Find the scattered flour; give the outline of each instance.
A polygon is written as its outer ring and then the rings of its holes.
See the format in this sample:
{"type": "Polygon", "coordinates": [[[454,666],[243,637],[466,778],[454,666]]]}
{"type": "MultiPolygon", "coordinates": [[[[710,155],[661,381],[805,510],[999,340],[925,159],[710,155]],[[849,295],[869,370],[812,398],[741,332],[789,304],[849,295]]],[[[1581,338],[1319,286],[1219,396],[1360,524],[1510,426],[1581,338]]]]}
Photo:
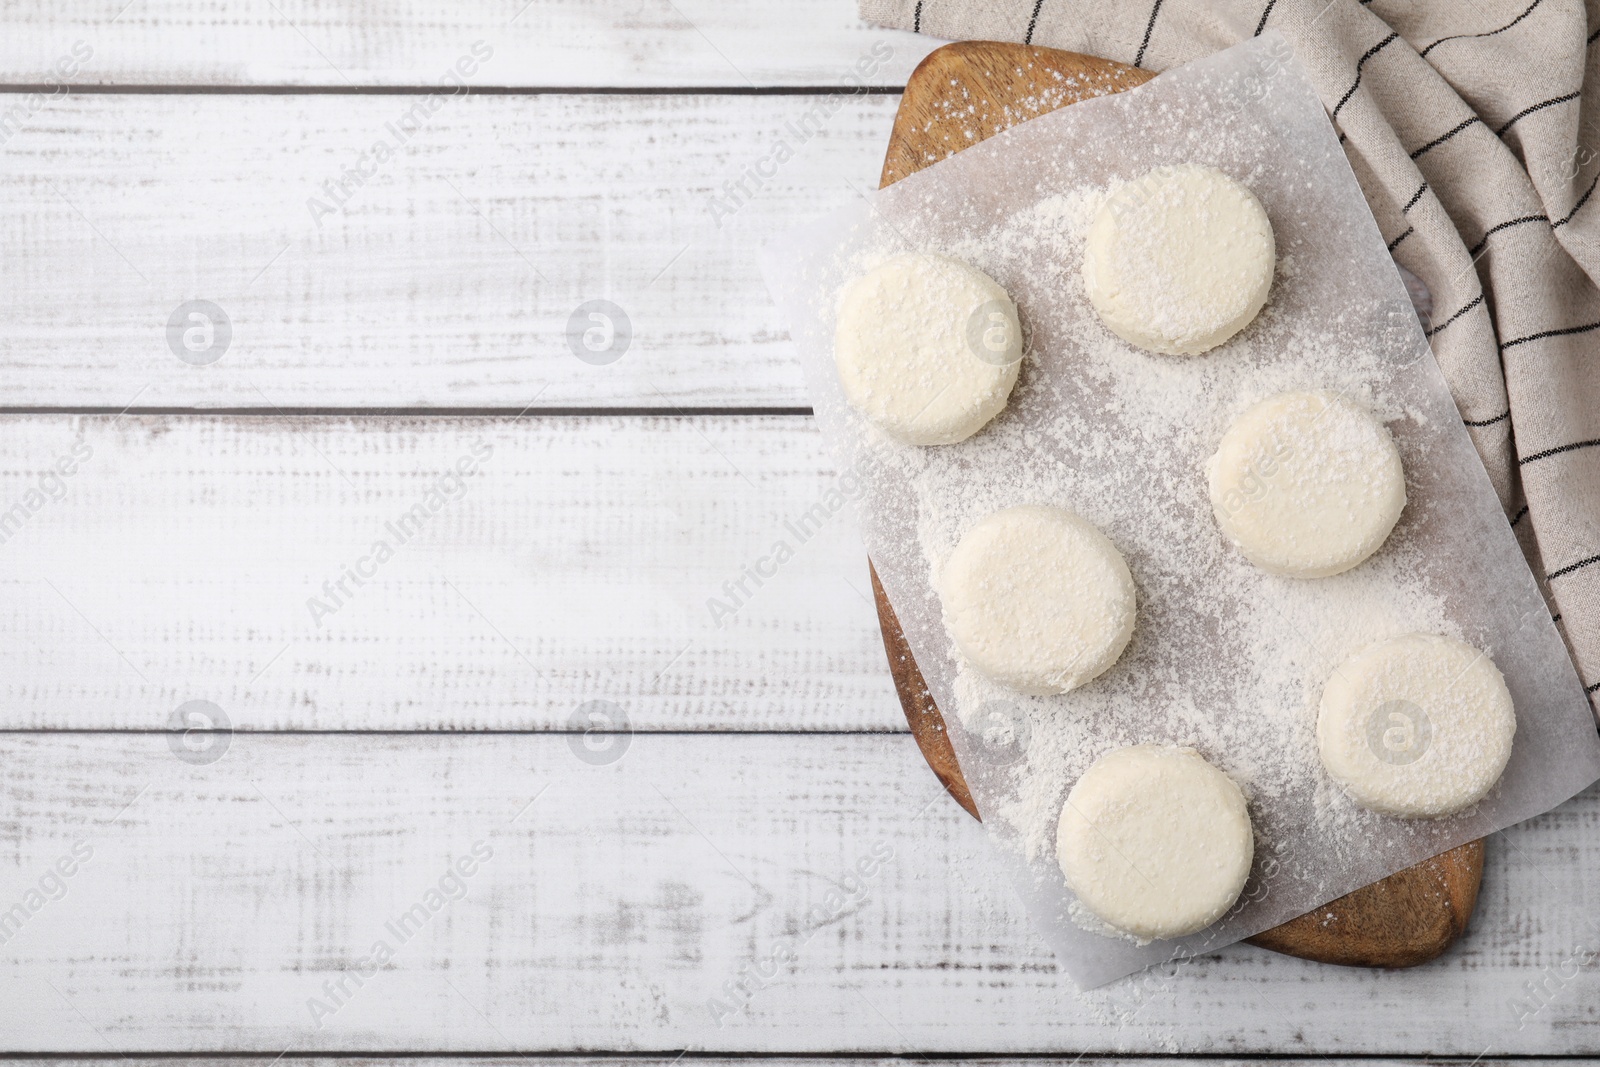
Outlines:
{"type": "MultiPolygon", "coordinates": [[[[1080,271],[1085,233],[1108,189],[1082,186],[1041,198],[981,235],[953,241],[938,250],[1003,279],[1027,275],[1027,288],[1050,299],[1021,299],[1030,346],[1009,410],[992,427],[956,448],[906,449],[876,434],[866,443],[873,462],[908,486],[915,501],[917,540],[935,588],[945,561],[964,532],[995,511],[1024,503],[1072,508],[1106,532],[1126,557],[1138,587],[1139,614],[1132,642],[1120,661],[1100,678],[1065,696],[1029,697],[986,679],[963,663],[955,646],[954,706],[943,709],[966,725],[982,750],[1006,752],[1004,802],[986,814],[1030,863],[1051,857],[1058,814],[1070,785],[1097,756],[1114,747],[1150,742],[1192,746],[1235,779],[1249,798],[1259,835],[1267,844],[1311,830],[1346,863],[1362,859],[1364,815],[1325,777],[1317,753],[1314,723],[1323,685],[1336,664],[1366,645],[1412,630],[1459,635],[1403,514],[1395,536],[1366,564],[1331,578],[1307,581],[1268,575],[1247,561],[1219,530],[1208,497],[1204,465],[1232,420],[1260,399],[1294,389],[1325,389],[1363,404],[1415,446],[1420,439],[1403,431],[1411,415],[1395,398],[1393,355],[1343,342],[1338,324],[1308,332],[1301,309],[1269,302],[1255,323],[1225,347],[1201,357],[1168,357],[1138,350],[1105,329],[1089,305],[1080,271]],[[1021,759],[1013,739],[995,745],[991,723],[997,708],[1025,722],[1021,759]]],[[[1290,247],[1280,262],[1279,285],[1295,278],[1300,252],[1290,247]]],[[[967,757],[968,775],[984,772],[967,757]]]]}
{"type": "Polygon", "coordinates": [[[1273,34],[1167,73],[1137,90],[1069,107],[967,148],[958,121],[934,155],[959,154],[844,211],[810,222],[764,256],[764,272],[793,325],[821,429],[839,459],[862,478],[862,535],[949,731],[1003,870],[1074,980],[1092,985],[1224,945],[1310,910],[1344,892],[1555,805],[1600,774],[1593,724],[1544,607],[1313,88],[1273,34]],[[1189,745],[1235,779],[1248,797],[1257,845],[1254,871],[1236,908],[1200,935],[1143,946],[1081,930],[1052,849],[1055,821],[1069,785],[1106,749],[1134,743],[1189,745]],[[1474,810],[1439,820],[1400,820],[1360,809],[1321,769],[1315,738],[1316,705],[1332,669],[1360,647],[1410,631],[1442,633],[1484,649],[1502,669],[1520,705],[1517,753],[1500,784],[1474,810]],[[1267,307],[1240,335],[1201,357],[1168,357],[1135,349],[1107,331],[1088,304],[1080,270],[1086,227],[1109,189],[1152,166],[1186,162],[1214,165],[1252,190],[1272,220],[1278,263],[1267,307]],[[1068,507],[1099,527],[1124,555],[1137,585],[1138,621],[1128,650],[1106,673],[1064,696],[1022,697],[965,669],[943,623],[934,583],[962,533],[990,512],[1026,503],[1068,507]],[[848,409],[833,368],[831,342],[840,289],[876,262],[906,251],[945,253],[986,272],[1017,301],[1028,353],[1006,410],[961,445],[916,448],[895,444],[848,409]],[[1295,389],[1340,393],[1384,421],[1403,457],[1408,501],[1390,539],[1362,565],[1327,579],[1274,577],[1249,564],[1216,527],[1204,467],[1228,426],[1256,401],[1295,389]]]}
{"type": "Polygon", "coordinates": [[[1111,925],[1098,917],[1078,900],[1074,899],[1069,905],[1068,916],[1079,928],[1103,937],[1125,940],[1141,947],[1151,943],[1151,939],[1138,937],[1111,925]]]}

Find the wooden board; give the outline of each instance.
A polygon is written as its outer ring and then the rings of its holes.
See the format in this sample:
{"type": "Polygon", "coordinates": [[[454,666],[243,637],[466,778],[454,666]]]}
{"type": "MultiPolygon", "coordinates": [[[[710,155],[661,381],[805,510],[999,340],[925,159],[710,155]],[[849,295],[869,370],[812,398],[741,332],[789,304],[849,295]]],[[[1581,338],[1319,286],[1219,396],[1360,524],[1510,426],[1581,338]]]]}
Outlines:
{"type": "MultiPolygon", "coordinates": [[[[964,42],[943,47],[924,60],[909,80],[895,123],[880,182],[885,186],[1017,123],[1086,98],[1135,87],[1153,77],[1153,73],[1089,56],[998,42],[964,42]]],[[[1377,967],[1408,967],[1439,957],[1465,930],[1477,898],[1483,867],[1483,841],[1467,844],[1335,900],[1323,907],[1248,940],[1273,951],[1329,963],[1377,967]]],[[[874,573],[873,586],[893,676],[907,718],[931,768],[961,806],[979,818],[938,711],[914,662],[892,609],[874,573]]]]}
{"type": "Polygon", "coordinates": [[[177,760],[164,735],[0,734],[0,915],[81,841],[93,857],[0,944],[0,1041],[8,1050],[72,1052],[361,1052],[662,1051],[662,1067],[681,1051],[803,1055],[1067,1052],[1443,1056],[1587,1054],[1600,1046],[1592,919],[1600,910],[1600,797],[1591,791],[1553,813],[1505,831],[1483,899],[1483,930],[1435,965],[1405,974],[1331,968],[1242,946],[1077,995],[1007,887],[995,884],[981,827],[942,798],[910,738],[902,737],[635,734],[611,764],[580,760],[574,735],[238,734],[215,763],[177,760]],[[359,988],[353,979],[392,918],[420,900],[476,841],[495,849],[465,889],[359,988]],[[332,1016],[314,1020],[307,1003],[343,979],[352,993],[332,1016]],[[742,979],[751,990],[719,1027],[710,1007],[742,979]],[[796,958],[770,971],[768,955],[787,942],[796,958]],[[858,860],[893,850],[861,876],[858,860]]]}
{"type": "Polygon", "coordinates": [[[199,0],[111,0],[103,5],[60,4],[47,0],[20,0],[6,5],[5,35],[0,35],[0,77],[6,85],[55,84],[55,62],[80,42],[93,52],[68,81],[92,85],[371,87],[437,85],[476,41],[494,50],[471,79],[475,85],[527,88],[834,87],[865,58],[873,85],[898,85],[937,41],[867,25],[859,19],[854,0],[626,0],[622,3],[570,0],[514,0],[453,4],[446,10],[427,0],[284,0],[221,6],[199,0]]]}
{"type": "Polygon", "coordinates": [[[326,190],[416,104],[410,96],[134,94],[50,98],[0,150],[0,248],[0,277],[2,408],[58,408],[397,409],[707,408],[804,407],[808,402],[786,330],[758,272],[758,247],[806,215],[870,190],[894,112],[893,95],[540,95],[451,98],[382,166],[328,215],[310,204],[336,205],[326,190]],[[168,348],[167,324],[181,302],[209,299],[230,318],[229,348],[205,366],[182,361],[168,348]],[[575,357],[568,334],[574,311],[595,298],[618,304],[631,323],[632,339],[616,361],[599,365],[575,357]],[[757,187],[750,168],[766,169],[780,140],[794,153],[757,187]]]}

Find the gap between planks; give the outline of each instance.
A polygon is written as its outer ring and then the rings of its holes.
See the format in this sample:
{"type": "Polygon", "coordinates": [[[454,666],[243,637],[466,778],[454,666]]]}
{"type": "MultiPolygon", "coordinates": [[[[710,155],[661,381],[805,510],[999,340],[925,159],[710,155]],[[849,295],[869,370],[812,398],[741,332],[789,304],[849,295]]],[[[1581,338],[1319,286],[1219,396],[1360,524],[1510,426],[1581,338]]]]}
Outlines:
{"type": "Polygon", "coordinates": [[[194,5],[126,5],[120,0],[96,11],[46,0],[20,0],[7,6],[6,33],[0,40],[0,80],[56,85],[58,80],[212,87],[282,85],[312,88],[394,86],[436,88],[464,58],[474,83],[492,82],[511,87],[586,86],[757,88],[839,84],[851,73],[875,84],[898,85],[939,41],[862,23],[853,0],[641,0],[637,2],[460,4],[446,8],[415,0],[350,0],[332,5],[310,0],[277,0],[268,6],[215,9],[194,5]],[[64,74],[55,64],[60,56],[77,57],[64,74]]]}
{"type": "Polygon", "coordinates": [[[405,1065],[409,1067],[524,1067],[546,1061],[577,1067],[629,1067],[641,1064],[669,1065],[682,1061],[716,1067],[732,1067],[751,1062],[774,1062],[799,1067],[829,1067],[838,1063],[860,1067],[905,1067],[911,1061],[978,1067],[1167,1067],[1179,1062],[1199,1062],[1215,1067],[1272,1064],[1316,1064],[1322,1067],[1407,1067],[1411,1065],[1480,1064],[1489,1067],[1553,1063],[1580,1065],[1600,1064],[1600,1057],[1586,1055],[1469,1057],[1387,1055],[1337,1056],[1314,1053],[1192,1053],[1149,1056],[1059,1053],[969,1053],[843,1052],[823,1054],[746,1051],[718,1052],[638,1052],[595,1050],[578,1051],[533,1049],[508,1052],[466,1050],[443,1055],[432,1052],[345,1053],[333,1052],[275,1058],[259,1054],[224,1051],[128,1053],[113,1058],[92,1050],[45,1055],[0,1052],[0,1061],[45,1066],[70,1063],[78,1067],[116,1067],[118,1063],[135,1062],[157,1067],[167,1064],[195,1067],[212,1064],[246,1067],[320,1067],[324,1064],[405,1065]]]}
{"type": "Polygon", "coordinates": [[[573,729],[584,705],[600,700],[632,730],[898,732],[904,729],[870,599],[866,559],[847,500],[811,418],[800,416],[376,417],[366,414],[337,417],[28,415],[1,422],[0,517],[0,728],[164,729],[188,701],[211,701],[234,730],[517,730],[573,729]]]}
{"type": "MultiPolygon", "coordinates": [[[[49,83],[29,84],[0,84],[0,111],[6,107],[6,96],[34,93],[58,93],[64,87],[69,95],[163,95],[262,96],[285,95],[310,96],[418,96],[438,92],[438,85],[379,86],[299,85],[223,85],[110,83],[57,85],[49,83]]],[[[888,83],[879,85],[845,86],[840,84],[751,86],[715,85],[693,86],[515,86],[471,85],[462,95],[487,96],[752,96],[764,97],[809,96],[902,95],[904,85],[888,83]]]]}
{"type": "Polygon", "coordinates": [[[52,98],[3,144],[12,179],[0,184],[0,244],[29,252],[0,260],[0,316],[8,323],[0,360],[10,407],[29,410],[344,409],[798,409],[808,402],[786,328],[758,272],[757,250],[780,231],[875,188],[897,96],[464,96],[398,139],[409,101],[385,97],[93,95],[52,98]],[[392,145],[380,166],[374,145],[392,145]]]}
{"type": "Polygon", "coordinates": [[[10,931],[0,963],[4,1042],[17,1051],[115,1049],[254,1052],[593,1049],[801,1053],[1094,1051],[1385,1054],[1574,1054],[1593,1048],[1592,972],[1569,965],[1591,940],[1600,799],[1594,792],[1504,833],[1492,856],[1473,933],[1434,964],[1404,972],[1324,967],[1240,946],[1087,993],[1074,993],[1006,887],[994,885],[982,829],[942,795],[909,738],[639,738],[603,759],[563,737],[367,738],[338,741],[270,734],[237,736],[210,763],[181,757],[163,737],[0,736],[0,902],[7,902],[81,840],[93,850],[63,894],[10,931]],[[309,1014],[325,983],[357,971],[387,927],[479,840],[494,852],[451,903],[327,1016],[309,1014]],[[795,948],[793,964],[744,992],[733,1015],[721,1011],[731,983],[783,943],[795,948]],[[1451,1017],[1418,1014],[1418,1002],[1459,1005],[1451,1017]],[[1524,985],[1533,978],[1549,984],[1534,1006],[1524,985]]]}
{"type": "Polygon", "coordinates": [[[535,405],[517,408],[507,407],[450,408],[446,407],[245,407],[235,408],[198,406],[168,407],[131,406],[124,408],[80,406],[0,407],[0,417],[46,415],[81,416],[223,416],[331,418],[417,418],[471,418],[510,419],[544,417],[669,417],[814,416],[813,408],[803,406],[755,406],[751,407],[681,406],[558,406],[546,407],[535,405]]]}

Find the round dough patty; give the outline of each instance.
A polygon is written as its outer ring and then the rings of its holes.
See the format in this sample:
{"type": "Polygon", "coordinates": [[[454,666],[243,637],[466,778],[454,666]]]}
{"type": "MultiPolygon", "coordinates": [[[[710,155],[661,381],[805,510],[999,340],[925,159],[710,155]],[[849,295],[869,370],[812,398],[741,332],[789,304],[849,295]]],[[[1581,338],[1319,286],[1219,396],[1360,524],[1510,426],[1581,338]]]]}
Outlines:
{"type": "Polygon", "coordinates": [[[1210,499],[1222,532],[1257,566],[1272,573],[1301,578],[1326,577],[1350,569],[1372,555],[1388,538],[1406,503],[1404,474],[1399,453],[1387,429],[1364,409],[1327,393],[1299,392],[1274,396],[1250,408],[1228,429],[1207,468],[1210,499]]]}
{"type": "Polygon", "coordinates": [[[1236,783],[1189,747],[1142,745],[1113,750],[1100,757],[1079,779],[1069,793],[1057,830],[1057,858],[1069,887],[1092,913],[1115,928],[1145,939],[1175,938],[1196,932],[1216,921],[1233,905],[1247,881],[1253,861],[1254,838],[1245,800],[1236,783]]]}
{"type": "Polygon", "coordinates": [[[836,326],[835,360],[847,400],[875,425],[900,442],[917,445],[951,444],[969,438],[1002,410],[1017,379],[1022,355],[1022,335],[1015,305],[1003,288],[983,273],[950,257],[921,253],[899,255],[849,283],[842,294],[836,326]]]}
{"type": "Polygon", "coordinates": [[[1501,673],[1486,654],[1459,641],[1438,635],[1409,634],[1369,647],[1343,663],[1325,685],[1317,727],[1319,751],[1325,768],[1364,808],[1395,815],[1421,817],[1450,815],[1473,805],[1497,783],[1509,759],[1516,723],[1512,700],[1501,673]]]}
{"type": "Polygon", "coordinates": [[[944,567],[939,584],[946,620],[952,637],[967,660],[981,674],[1026,693],[1038,695],[1066,693],[1104,672],[1117,660],[1133,634],[1136,592],[1128,567],[1113,543],[1091,524],[1069,510],[1043,506],[1023,506],[1003,510],[985,518],[964,535],[944,567]]]}
{"type": "Polygon", "coordinates": [[[1224,343],[1251,322],[1266,302],[1275,267],[1275,243],[1268,216],[1251,191],[1215,168],[1194,164],[1160,167],[1117,188],[1099,209],[1087,233],[1083,273],[1089,299],[1107,328],[1138,347],[1164,354],[1199,354],[1224,343]]]}

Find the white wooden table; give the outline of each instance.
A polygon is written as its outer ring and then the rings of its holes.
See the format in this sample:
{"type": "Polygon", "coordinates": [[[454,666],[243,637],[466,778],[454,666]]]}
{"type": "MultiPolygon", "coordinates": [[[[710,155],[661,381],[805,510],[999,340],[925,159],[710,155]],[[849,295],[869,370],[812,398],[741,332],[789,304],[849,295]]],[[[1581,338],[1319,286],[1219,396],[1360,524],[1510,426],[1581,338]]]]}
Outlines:
{"type": "Polygon", "coordinates": [[[1600,800],[1593,793],[1495,839],[1473,932],[1440,962],[1390,975],[1328,968],[1241,946],[1169,971],[1077,995],[985,863],[979,828],[941,795],[905,731],[881,654],[859,540],[843,512],[801,545],[784,524],[825,498],[832,479],[784,332],[753,265],[758,244],[787,225],[873,186],[903,78],[934,42],[859,25],[850,0],[389,0],[12,0],[0,7],[0,620],[0,923],[0,1050],[40,1053],[285,1056],[427,1053],[439,1063],[674,1059],[1051,1053],[1510,1057],[1600,1051],[1600,800]],[[633,331],[622,357],[602,365],[573,355],[568,318],[592,299],[620,305],[633,331]],[[720,620],[706,606],[781,539],[796,556],[720,620]],[[211,301],[228,319],[186,319],[192,300],[211,301]],[[427,96],[454,69],[471,93],[427,96]],[[596,700],[614,729],[584,736],[596,700]],[[869,92],[845,77],[865,61],[869,92]]]}

